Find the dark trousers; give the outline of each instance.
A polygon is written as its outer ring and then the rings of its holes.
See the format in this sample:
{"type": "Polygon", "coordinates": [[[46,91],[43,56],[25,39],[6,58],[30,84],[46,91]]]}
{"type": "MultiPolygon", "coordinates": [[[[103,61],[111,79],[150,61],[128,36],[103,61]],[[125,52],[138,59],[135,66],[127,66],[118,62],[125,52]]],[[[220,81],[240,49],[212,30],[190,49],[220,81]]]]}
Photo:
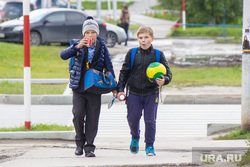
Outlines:
{"type": "Polygon", "coordinates": [[[98,125],[100,112],[101,104],[101,95],[98,95],[86,92],[82,93],[73,92],[73,107],[72,111],[74,116],[73,121],[75,129],[76,134],[75,138],[75,142],[77,146],[80,146],[84,148],[85,152],[92,151],[94,152],[95,149],[94,140],[96,136],[98,129],[98,125]]]}
{"type": "Polygon", "coordinates": [[[153,146],[155,140],[156,130],[156,120],[157,116],[158,102],[159,96],[158,94],[142,97],[144,96],[138,96],[130,94],[127,99],[127,118],[130,129],[130,132],[132,136],[132,138],[140,138],[140,121],[142,114],[143,109],[144,111],[145,132],[145,139],[146,147],[151,146],[153,146]]]}
{"type": "Polygon", "coordinates": [[[128,38],[128,34],[129,24],[125,23],[123,23],[124,25],[124,29],[126,33],[127,39],[126,37],[125,45],[127,45],[128,38]]]}

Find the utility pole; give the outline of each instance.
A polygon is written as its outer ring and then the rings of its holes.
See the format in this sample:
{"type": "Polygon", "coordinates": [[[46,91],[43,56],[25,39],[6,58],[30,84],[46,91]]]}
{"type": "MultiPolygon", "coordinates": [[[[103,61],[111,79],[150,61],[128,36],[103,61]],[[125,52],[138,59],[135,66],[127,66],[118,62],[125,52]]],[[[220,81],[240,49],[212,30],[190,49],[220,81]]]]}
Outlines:
{"type": "Polygon", "coordinates": [[[117,21],[117,0],[113,0],[113,17],[114,21],[117,21]]]}
{"type": "Polygon", "coordinates": [[[47,8],[51,8],[52,6],[52,0],[48,0],[47,3],[47,8]]]}
{"type": "Polygon", "coordinates": [[[183,6],[182,16],[182,20],[183,30],[187,29],[186,28],[186,18],[185,5],[185,0],[183,0],[182,4],[183,6]]]}
{"type": "Polygon", "coordinates": [[[47,0],[41,0],[41,8],[46,8],[47,6],[47,0]]]}
{"type": "Polygon", "coordinates": [[[101,0],[97,0],[96,2],[97,12],[97,18],[100,19],[101,17],[101,0]]]}
{"type": "Polygon", "coordinates": [[[67,8],[70,8],[70,0],[68,0],[67,3],[67,8]]]}
{"type": "MultiPolygon", "coordinates": [[[[248,46],[247,44],[245,48],[244,46],[242,57],[242,98],[241,103],[242,107],[241,116],[241,129],[246,130],[250,132],[250,55],[249,42],[247,42],[244,41],[243,44],[246,43],[248,43],[248,46]]],[[[249,8],[250,4],[250,0],[243,0],[243,24],[242,37],[243,41],[245,36],[248,38],[248,41],[250,40],[250,31],[249,33],[250,27],[250,12],[249,8]]]]}
{"type": "Polygon", "coordinates": [[[82,0],[77,0],[77,10],[81,10],[82,4],[82,0]]]}
{"type": "Polygon", "coordinates": [[[108,5],[108,20],[111,21],[111,9],[110,0],[107,1],[108,5]]]}

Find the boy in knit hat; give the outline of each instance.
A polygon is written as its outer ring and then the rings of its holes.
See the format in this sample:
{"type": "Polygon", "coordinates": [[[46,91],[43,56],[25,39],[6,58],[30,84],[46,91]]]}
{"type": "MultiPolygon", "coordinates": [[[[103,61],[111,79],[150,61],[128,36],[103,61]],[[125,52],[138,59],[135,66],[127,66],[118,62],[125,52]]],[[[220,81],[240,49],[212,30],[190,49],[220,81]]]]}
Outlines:
{"type": "MultiPolygon", "coordinates": [[[[104,68],[111,72],[115,78],[115,76],[109,52],[105,44],[105,40],[99,37],[99,27],[97,22],[93,18],[89,16],[83,24],[82,31],[83,37],[80,42],[76,42],[68,48],[62,51],[60,55],[63,60],[66,60],[72,57],[75,57],[75,63],[72,68],[70,72],[70,82],[69,86],[73,91],[73,121],[75,129],[76,134],[75,139],[76,146],[75,155],[82,155],[84,150],[86,157],[95,157],[94,151],[95,151],[94,139],[95,139],[97,132],[100,112],[101,104],[101,94],[94,94],[84,90],[84,76],[86,72],[90,67],[99,71],[103,71],[104,68]],[[88,38],[92,41],[90,45],[88,38]]],[[[117,91],[113,90],[113,95],[116,96],[117,91]]]]}

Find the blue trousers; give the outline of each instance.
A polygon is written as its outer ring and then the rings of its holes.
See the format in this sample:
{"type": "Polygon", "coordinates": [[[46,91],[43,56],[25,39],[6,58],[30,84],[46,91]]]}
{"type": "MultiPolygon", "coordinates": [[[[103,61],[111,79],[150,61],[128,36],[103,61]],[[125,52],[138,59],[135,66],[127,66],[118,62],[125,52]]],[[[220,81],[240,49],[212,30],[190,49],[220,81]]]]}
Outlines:
{"type": "Polygon", "coordinates": [[[142,97],[144,96],[138,96],[131,94],[130,94],[127,99],[127,120],[130,128],[130,132],[132,136],[132,138],[136,138],[139,139],[140,137],[140,120],[142,115],[142,111],[144,111],[145,132],[145,139],[146,147],[151,146],[153,146],[155,140],[156,130],[156,120],[157,116],[158,102],[159,96],[158,94],[142,97]]]}

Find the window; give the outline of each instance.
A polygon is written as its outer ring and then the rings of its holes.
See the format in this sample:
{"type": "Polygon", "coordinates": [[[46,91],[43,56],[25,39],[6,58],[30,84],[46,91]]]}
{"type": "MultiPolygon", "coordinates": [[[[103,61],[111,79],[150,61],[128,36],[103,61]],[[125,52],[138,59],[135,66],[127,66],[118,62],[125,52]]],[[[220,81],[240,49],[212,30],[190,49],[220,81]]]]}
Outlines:
{"type": "Polygon", "coordinates": [[[66,20],[71,22],[75,22],[77,21],[80,22],[78,21],[83,22],[86,20],[86,17],[83,15],[79,13],[75,12],[68,12],[66,15],[66,20]]]}
{"type": "Polygon", "coordinates": [[[54,13],[48,16],[47,18],[48,22],[65,22],[65,13],[61,12],[58,12],[54,13]]]}

